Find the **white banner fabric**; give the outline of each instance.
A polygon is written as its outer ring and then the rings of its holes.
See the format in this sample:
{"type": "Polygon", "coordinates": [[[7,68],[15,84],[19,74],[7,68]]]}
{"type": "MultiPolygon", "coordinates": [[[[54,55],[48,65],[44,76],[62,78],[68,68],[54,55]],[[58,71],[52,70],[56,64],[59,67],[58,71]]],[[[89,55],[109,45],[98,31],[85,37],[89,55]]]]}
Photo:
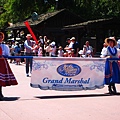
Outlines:
{"type": "Polygon", "coordinates": [[[64,91],[81,90],[93,90],[97,88],[101,89],[102,88],[104,87],[104,78],[105,60],[107,59],[101,58],[69,58],[65,57],[61,58],[57,57],[34,57],[33,60],[32,74],[31,79],[31,84],[30,82],[31,87],[43,89],[41,90],[60,90],[64,91]]]}

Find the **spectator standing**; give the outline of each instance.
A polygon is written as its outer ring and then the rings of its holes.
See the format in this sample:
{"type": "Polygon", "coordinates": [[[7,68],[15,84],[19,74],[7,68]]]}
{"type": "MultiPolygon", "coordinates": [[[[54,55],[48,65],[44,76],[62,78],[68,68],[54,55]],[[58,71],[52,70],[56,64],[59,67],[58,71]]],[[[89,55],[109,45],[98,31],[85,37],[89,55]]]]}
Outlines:
{"type": "Polygon", "coordinates": [[[44,42],[42,36],[39,36],[39,42],[43,44],[44,42]]]}
{"type": "Polygon", "coordinates": [[[119,48],[120,50],[120,39],[118,39],[117,44],[117,48],[119,48]]]}
{"type": "MultiPolygon", "coordinates": [[[[117,44],[116,48],[117,46],[118,55],[119,59],[120,57],[120,39],[118,39],[117,44]]],[[[120,62],[119,60],[119,64],[120,66],[120,62]]]]}
{"type": "Polygon", "coordinates": [[[106,55],[107,48],[107,44],[105,43],[103,43],[103,49],[102,49],[100,57],[103,58],[104,56],[105,53],[106,55]]]}
{"type": "MultiPolygon", "coordinates": [[[[21,56],[24,56],[25,55],[24,51],[25,53],[24,48],[24,42],[21,42],[20,46],[21,52],[21,56]]],[[[25,62],[25,59],[23,58],[21,58],[21,62],[25,62]]]]}
{"type": "MultiPolygon", "coordinates": [[[[21,48],[18,42],[17,42],[15,47],[14,48],[15,56],[20,56],[21,54],[21,48]]],[[[19,59],[21,58],[16,58],[15,61],[16,59],[16,64],[19,65],[20,65],[21,60],[19,59]]]]}
{"type": "Polygon", "coordinates": [[[51,57],[56,57],[56,48],[54,40],[50,45],[50,52],[49,53],[51,57]]]}
{"type": "Polygon", "coordinates": [[[43,53],[42,55],[43,51],[42,48],[42,44],[40,42],[38,45],[38,56],[41,57],[42,57],[43,53]]]}
{"type": "MultiPolygon", "coordinates": [[[[12,41],[12,44],[10,50],[11,56],[15,56],[14,48],[15,46],[15,41],[12,41]]],[[[13,59],[15,63],[15,59],[13,58],[11,58],[10,61],[11,64],[13,61],[13,59]]]]}
{"type": "Polygon", "coordinates": [[[44,48],[45,52],[45,56],[49,56],[50,48],[51,48],[50,45],[49,41],[45,43],[44,48]]]}
{"type": "Polygon", "coordinates": [[[44,36],[44,42],[47,42],[48,40],[47,36],[44,36]]]}
{"type": "MultiPolygon", "coordinates": [[[[34,46],[37,43],[31,39],[32,37],[31,34],[27,34],[27,36],[26,36],[27,40],[24,42],[24,46],[25,46],[25,54],[26,56],[33,56],[34,54],[33,50],[35,50],[36,46],[34,46]],[[33,46],[34,46],[34,47],[33,46]]],[[[29,72],[31,73],[32,72],[32,58],[26,58],[26,76],[29,77],[29,72]],[[29,67],[30,67],[30,71],[29,71],[29,67]]]]}
{"type": "Polygon", "coordinates": [[[76,40],[75,37],[72,37],[71,40],[73,43],[73,47],[72,47],[74,50],[74,57],[78,57],[79,48],[79,44],[76,40]]]}

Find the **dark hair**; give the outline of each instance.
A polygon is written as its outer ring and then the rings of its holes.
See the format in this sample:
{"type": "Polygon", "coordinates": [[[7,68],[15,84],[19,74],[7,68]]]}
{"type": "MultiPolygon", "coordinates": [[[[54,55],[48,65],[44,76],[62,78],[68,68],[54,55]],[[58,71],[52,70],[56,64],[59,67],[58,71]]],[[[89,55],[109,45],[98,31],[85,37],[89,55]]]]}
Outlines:
{"type": "Polygon", "coordinates": [[[69,38],[67,38],[67,41],[71,39],[69,38]]]}
{"type": "Polygon", "coordinates": [[[111,39],[108,39],[107,42],[110,43],[108,42],[113,41],[113,42],[115,46],[115,41],[111,39]]]}

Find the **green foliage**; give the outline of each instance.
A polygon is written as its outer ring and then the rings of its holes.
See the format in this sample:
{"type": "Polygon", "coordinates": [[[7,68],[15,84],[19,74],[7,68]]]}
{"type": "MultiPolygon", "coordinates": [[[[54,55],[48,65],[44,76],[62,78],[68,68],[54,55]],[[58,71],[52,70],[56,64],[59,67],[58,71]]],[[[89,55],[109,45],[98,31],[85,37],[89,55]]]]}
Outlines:
{"type": "Polygon", "coordinates": [[[111,17],[115,17],[119,16],[120,8],[120,4],[119,0],[113,0],[115,1],[111,0],[73,0],[76,1],[76,7],[75,12],[80,15],[84,18],[89,19],[87,20],[91,19],[106,18],[111,17]]]}
{"type": "Polygon", "coordinates": [[[7,27],[7,23],[10,22],[15,23],[21,21],[22,21],[27,18],[30,17],[33,12],[37,12],[39,14],[48,12],[52,12],[56,10],[57,9],[61,9],[66,8],[87,20],[103,18],[115,17],[119,17],[120,15],[120,4],[119,0],[82,0],[58,0],[58,2],[57,2],[54,0],[47,0],[47,2],[44,2],[44,0],[0,0],[0,4],[2,7],[2,12],[0,15],[0,28],[4,28],[7,27]]]}

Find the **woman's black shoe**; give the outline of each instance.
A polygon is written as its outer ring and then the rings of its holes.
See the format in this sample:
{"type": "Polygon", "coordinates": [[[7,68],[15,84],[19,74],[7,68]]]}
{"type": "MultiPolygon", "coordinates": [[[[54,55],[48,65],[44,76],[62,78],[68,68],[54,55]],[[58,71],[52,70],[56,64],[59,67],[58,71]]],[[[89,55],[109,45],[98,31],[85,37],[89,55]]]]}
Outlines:
{"type": "Polygon", "coordinates": [[[109,94],[112,95],[114,94],[112,90],[111,85],[109,85],[108,88],[109,94]]]}
{"type": "Polygon", "coordinates": [[[111,90],[110,92],[109,90],[109,94],[112,95],[115,93],[111,90]]]}
{"type": "Polygon", "coordinates": [[[113,83],[112,90],[113,88],[113,93],[116,94],[117,94],[116,88],[114,84],[113,83]]]}
{"type": "Polygon", "coordinates": [[[1,102],[4,98],[3,94],[1,92],[0,94],[0,100],[1,102]]]}

